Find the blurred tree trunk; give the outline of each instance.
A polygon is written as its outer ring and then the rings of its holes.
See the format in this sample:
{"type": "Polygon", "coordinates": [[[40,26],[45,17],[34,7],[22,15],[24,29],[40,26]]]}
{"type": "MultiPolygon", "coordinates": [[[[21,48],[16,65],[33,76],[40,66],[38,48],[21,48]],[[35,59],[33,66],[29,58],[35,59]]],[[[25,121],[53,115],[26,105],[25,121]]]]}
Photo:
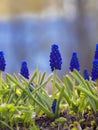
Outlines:
{"type": "Polygon", "coordinates": [[[83,0],[77,0],[77,8],[78,16],[76,22],[76,28],[78,43],[78,47],[80,60],[80,64],[82,64],[81,70],[82,69],[83,71],[84,67],[86,67],[90,69],[91,67],[91,59],[90,52],[91,54],[90,49],[90,38],[87,25],[86,20],[87,20],[86,17],[86,13],[85,8],[86,2],[83,0]]]}

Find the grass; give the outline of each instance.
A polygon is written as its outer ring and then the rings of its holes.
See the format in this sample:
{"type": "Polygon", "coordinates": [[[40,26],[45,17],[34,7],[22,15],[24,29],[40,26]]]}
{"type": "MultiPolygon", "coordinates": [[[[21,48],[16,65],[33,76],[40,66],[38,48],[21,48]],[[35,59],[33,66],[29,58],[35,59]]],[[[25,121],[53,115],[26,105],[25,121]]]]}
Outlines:
{"type": "Polygon", "coordinates": [[[72,112],[73,113],[82,114],[88,111],[92,111],[92,113],[97,113],[98,111],[98,94],[97,96],[98,89],[96,86],[95,82],[91,81],[93,80],[88,81],[83,79],[83,78],[77,70],[68,74],[63,76],[63,81],[60,80],[55,73],[55,76],[53,75],[49,75],[46,79],[45,76],[46,73],[40,74],[39,73],[37,68],[29,80],[25,79],[22,75],[18,74],[19,75],[11,75],[7,73],[4,75],[6,75],[6,79],[1,79],[0,96],[0,126],[3,128],[7,127],[12,130],[13,126],[17,126],[18,128],[18,124],[21,123],[27,128],[32,127],[36,127],[38,126],[34,126],[34,124],[36,116],[43,116],[43,114],[46,114],[49,119],[54,119],[58,117],[60,117],[60,113],[64,110],[67,109],[67,110],[72,112]],[[51,95],[48,94],[45,88],[50,80],[53,84],[52,88],[53,87],[56,88],[51,95]],[[53,113],[51,108],[54,97],[57,99],[56,111],[57,112],[53,113]],[[54,76],[55,78],[55,83],[53,82],[54,76]],[[29,90],[29,88],[32,88],[32,91],[29,90]],[[32,85],[31,83],[33,83],[33,87],[32,85]]]}

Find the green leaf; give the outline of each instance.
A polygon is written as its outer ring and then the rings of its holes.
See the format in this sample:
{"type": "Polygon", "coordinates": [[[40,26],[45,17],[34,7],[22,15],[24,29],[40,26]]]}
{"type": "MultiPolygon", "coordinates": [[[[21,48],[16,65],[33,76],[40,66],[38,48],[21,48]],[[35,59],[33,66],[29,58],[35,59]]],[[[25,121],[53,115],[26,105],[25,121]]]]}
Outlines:
{"type": "Polygon", "coordinates": [[[37,75],[37,68],[34,73],[30,79],[29,82],[30,85],[36,77],[37,75]]]}
{"type": "MultiPolygon", "coordinates": [[[[70,105],[71,102],[66,91],[64,89],[64,91],[63,95],[68,104],[70,105]]],[[[60,86],[56,81],[55,87],[60,91],[61,91],[62,87],[63,86],[60,86]]]]}
{"type": "Polygon", "coordinates": [[[59,113],[59,110],[60,102],[63,97],[64,89],[64,85],[61,89],[59,96],[57,100],[56,110],[55,115],[55,117],[58,117],[59,113]]]}
{"type": "Polygon", "coordinates": [[[4,95],[9,93],[10,89],[0,89],[0,95],[4,95]]]}
{"type": "Polygon", "coordinates": [[[44,80],[46,73],[47,72],[44,72],[41,77],[39,83],[40,84],[42,84],[44,80]]]}
{"type": "Polygon", "coordinates": [[[41,107],[41,109],[48,115],[46,116],[53,117],[54,116],[51,112],[44,107],[33,95],[33,94],[26,90],[23,85],[16,81],[15,78],[14,79],[11,75],[7,74],[8,78],[16,84],[17,84],[19,88],[23,90],[29,97],[30,98],[35,101],[36,104],[40,107],[41,107]]]}
{"type": "Polygon", "coordinates": [[[39,92],[36,93],[36,94],[38,98],[38,99],[44,106],[50,110],[51,110],[51,106],[52,102],[50,101],[49,97],[44,94],[42,94],[39,92]]]}
{"type": "MultiPolygon", "coordinates": [[[[46,78],[46,82],[45,80],[44,83],[40,85],[40,84],[36,87],[38,88],[35,88],[33,87],[34,90],[33,90],[32,94],[37,92],[39,90],[46,87],[47,84],[50,80],[52,76],[53,75],[49,75],[47,79],[46,78]]],[[[30,85],[31,87],[33,86],[31,85],[30,85]]]]}
{"type": "Polygon", "coordinates": [[[87,86],[84,79],[76,69],[75,68],[73,72],[70,72],[71,76],[79,83],[83,85],[84,88],[87,87],[87,86]]]}
{"type": "Polygon", "coordinates": [[[62,117],[60,117],[56,119],[55,122],[60,123],[67,121],[66,120],[66,118],[62,117]]]}
{"type": "Polygon", "coordinates": [[[77,89],[83,92],[90,97],[97,102],[98,102],[98,98],[95,96],[89,91],[84,88],[80,87],[81,86],[76,86],[76,90],[77,89]]]}
{"type": "Polygon", "coordinates": [[[69,77],[69,75],[68,77],[67,75],[63,77],[64,83],[64,87],[65,87],[68,94],[69,98],[72,98],[73,92],[72,93],[73,87],[74,85],[72,83],[69,77]],[[68,84],[69,82],[70,84],[71,85],[68,84]]]}
{"type": "Polygon", "coordinates": [[[10,127],[7,123],[1,120],[0,121],[1,125],[2,124],[11,130],[15,130],[14,129],[10,127]]]}

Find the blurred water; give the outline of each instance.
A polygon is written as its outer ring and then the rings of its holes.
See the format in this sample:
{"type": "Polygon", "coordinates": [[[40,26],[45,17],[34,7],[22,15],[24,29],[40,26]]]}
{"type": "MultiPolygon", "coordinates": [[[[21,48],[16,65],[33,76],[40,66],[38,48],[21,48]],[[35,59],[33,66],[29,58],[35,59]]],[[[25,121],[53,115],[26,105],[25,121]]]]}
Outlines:
{"type": "Polygon", "coordinates": [[[60,49],[63,59],[63,67],[64,73],[68,68],[69,62],[69,52],[72,50],[71,47],[74,51],[77,47],[77,41],[74,23],[69,22],[68,23],[64,17],[59,17],[61,18],[49,18],[45,19],[31,18],[24,18],[16,20],[1,21],[0,24],[0,50],[4,50],[7,66],[6,71],[10,72],[11,73],[15,72],[19,72],[20,66],[22,60],[27,60],[30,70],[33,71],[36,67],[37,65],[39,68],[39,70],[44,71],[50,72],[49,61],[49,59],[50,47],[52,43],[57,43],[60,45],[60,49]]]}

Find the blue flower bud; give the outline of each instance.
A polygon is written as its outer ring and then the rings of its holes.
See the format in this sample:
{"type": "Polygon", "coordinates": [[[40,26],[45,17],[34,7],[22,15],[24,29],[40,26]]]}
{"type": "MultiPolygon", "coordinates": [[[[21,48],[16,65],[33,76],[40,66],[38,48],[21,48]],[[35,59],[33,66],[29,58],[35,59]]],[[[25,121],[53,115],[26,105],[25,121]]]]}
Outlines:
{"type": "Polygon", "coordinates": [[[83,75],[85,80],[89,80],[89,73],[87,68],[85,68],[83,72],[83,75]]]}
{"type": "Polygon", "coordinates": [[[73,71],[75,69],[79,71],[80,71],[80,67],[77,55],[77,52],[74,52],[73,51],[72,56],[70,63],[70,68],[69,66],[70,71],[73,71]]]}
{"type": "Polygon", "coordinates": [[[51,106],[52,109],[52,112],[55,113],[57,101],[57,99],[54,99],[52,104],[52,108],[51,106]]]}
{"type": "Polygon", "coordinates": [[[54,69],[62,70],[61,69],[62,60],[61,55],[59,51],[58,45],[54,44],[53,44],[51,48],[50,57],[50,66],[52,71],[54,71],[54,69]]]}
{"type": "Polygon", "coordinates": [[[3,51],[0,51],[0,69],[1,71],[5,71],[5,65],[6,67],[4,55],[3,51]]]}
{"type": "Polygon", "coordinates": [[[21,65],[20,74],[26,78],[27,79],[29,79],[29,71],[27,66],[27,62],[26,61],[22,61],[21,65]]]}
{"type": "Polygon", "coordinates": [[[91,76],[93,81],[96,81],[94,80],[98,79],[98,59],[94,59],[96,60],[93,60],[93,64],[91,76]]]}
{"type": "Polygon", "coordinates": [[[96,45],[95,56],[94,54],[94,59],[98,59],[98,42],[96,45]]]}

